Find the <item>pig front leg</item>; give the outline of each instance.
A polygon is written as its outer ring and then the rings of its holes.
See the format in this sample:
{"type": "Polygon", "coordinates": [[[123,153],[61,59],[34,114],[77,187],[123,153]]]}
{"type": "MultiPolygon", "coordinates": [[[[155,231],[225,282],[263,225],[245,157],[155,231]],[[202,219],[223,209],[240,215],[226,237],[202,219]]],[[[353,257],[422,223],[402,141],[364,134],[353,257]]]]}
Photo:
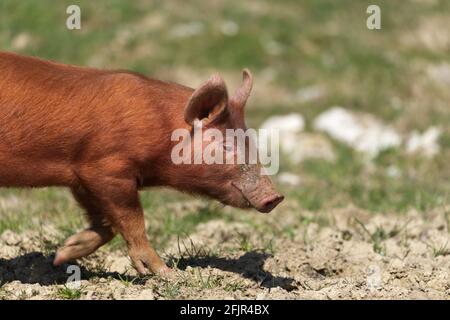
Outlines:
{"type": "Polygon", "coordinates": [[[128,198],[122,199],[123,195],[117,199],[112,199],[109,204],[114,225],[120,233],[126,242],[128,248],[128,252],[134,267],[141,274],[146,274],[146,268],[150,269],[153,273],[161,275],[168,275],[171,271],[161,259],[149,243],[146,233],[143,211],[140,204],[137,190],[128,193],[128,198]]]}

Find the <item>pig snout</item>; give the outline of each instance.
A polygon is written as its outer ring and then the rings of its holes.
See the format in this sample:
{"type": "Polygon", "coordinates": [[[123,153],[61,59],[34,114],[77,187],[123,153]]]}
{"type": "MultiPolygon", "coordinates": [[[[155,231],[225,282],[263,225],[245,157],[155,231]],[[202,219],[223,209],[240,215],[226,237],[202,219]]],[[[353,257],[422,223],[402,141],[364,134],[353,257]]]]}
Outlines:
{"type": "Polygon", "coordinates": [[[285,197],[279,194],[273,194],[263,199],[263,200],[261,203],[261,205],[257,210],[264,213],[267,213],[273,210],[277,205],[283,201],[284,198],[285,197]]]}
{"type": "Polygon", "coordinates": [[[247,200],[250,205],[260,212],[264,213],[268,213],[274,209],[277,205],[283,201],[284,197],[275,190],[270,180],[266,177],[258,179],[257,181],[248,181],[240,186],[240,190],[245,199],[247,200]]]}
{"type": "Polygon", "coordinates": [[[253,207],[260,212],[264,213],[268,213],[274,209],[277,205],[283,201],[284,197],[278,193],[272,188],[270,188],[267,190],[260,190],[257,188],[251,191],[254,191],[246,193],[244,188],[243,194],[250,203],[252,207],[253,207]]]}

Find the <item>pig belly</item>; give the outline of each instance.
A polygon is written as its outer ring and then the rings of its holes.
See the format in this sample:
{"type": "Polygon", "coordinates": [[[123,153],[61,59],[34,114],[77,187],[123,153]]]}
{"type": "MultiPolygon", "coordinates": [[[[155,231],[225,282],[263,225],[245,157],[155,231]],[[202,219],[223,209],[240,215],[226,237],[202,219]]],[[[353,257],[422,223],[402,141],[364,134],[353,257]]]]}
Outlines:
{"type": "Polygon", "coordinates": [[[68,164],[55,161],[30,159],[15,157],[13,155],[0,151],[0,187],[32,187],[59,186],[70,185],[74,180],[74,175],[68,164]]]}

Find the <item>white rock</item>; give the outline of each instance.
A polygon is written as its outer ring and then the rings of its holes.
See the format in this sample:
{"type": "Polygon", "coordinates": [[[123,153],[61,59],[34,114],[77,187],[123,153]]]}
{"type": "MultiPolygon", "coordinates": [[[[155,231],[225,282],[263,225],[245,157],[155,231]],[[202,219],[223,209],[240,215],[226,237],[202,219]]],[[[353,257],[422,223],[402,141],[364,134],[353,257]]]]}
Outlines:
{"type": "Polygon", "coordinates": [[[333,138],[350,146],[356,150],[372,157],[377,156],[379,152],[390,147],[398,147],[401,143],[401,137],[394,129],[384,124],[378,119],[371,114],[363,113],[358,113],[347,110],[341,107],[336,106],[324,112],[317,117],[312,125],[317,130],[323,131],[329,134],[333,138]]]}
{"type": "Polygon", "coordinates": [[[281,172],[277,177],[279,182],[283,184],[294,186],[298,186],[299,185],[301,181],[299,176],[295,174],[288,172],[281,172]]]}
{"type": "Polygon", "coordinates": [[[16,50],[21,50],[27,48],[31,42],[32,38],[31,37],[28,33],[20,33],[20,34],[13,38],[12,40],[11,47],[16,50]]]}
{"type": "Polygon", "coordinates": [[[193,22],[180,24],[175,25],[169,32],[169,36],[172,38],[185,38],[194,36],[203,33],[204,29],[204,27],[203,23],[196,21],[193,22]]]}
{"type": "Polygon", "coordinates": [[[236,35],[239,31],[239,25],[235,22],[230,20],[226,20],[228,21],[225,21],[221,24],[220,29],[223,34],[227,36],[232,36],[236,35]]]}
{"type": "Polygon", "coordinates": [[[439,145],[438,140],[442,132],[441,128],[435,127],[429,127],[422,135],[417,131],[412,132],[406,143],[406,151],[409,153],[420,153],[427,157],[431,158],[432,157],[439,153],[440,149],[439,145]]]}
{"type": "Polygon", "coordinates": [[[315,158],[316,159],[324,159],[332,162],[335,158],[335,155],[331,143],[323,136],[319,134],[302,132],[305,126],[305,122],[302,116],[296,112],[282,116],[273,116],[266,120],[260,128],[267,131],[262,131],[260,137],[262,141],[271,140],[264,137],[264,135],[271,135],[271,130],[276,130],[279,135],[279,149],[287,156],[292,163],[297,164],[307,159],[315,158]]]}
{"type": "MultiPolygon", "coordinates": [[[[279,140],[279,144],[277,145],[277,149],[289,155],[293,153],[297,148],[297,134],[304,130],[305,121],[302,115],[297,113],[286,114],[288,115],[274,116],[267,119],[261,126],[262,131],[260,131],[260,142],[265,142],[266,140],[268,144],[274,143],[271,138],[274,133],[278,133],[279,140]]],[[[266,145],[260,145],[260,150],[265,150],[266,145]]]]}
{"type": "Polygon", "coordinates": [[[262,124],[261,129],[265,129],[261,133],[260,138],[264,141],[271,141],[270,136],[271,138],[272,131],[278,132],[279,136],[279,147],[287,153],[289,153],[296,149],[296,138],[297,134],[301,132],[304,128],[305,122],[301,115],[296,113],[286,115],[282,116],[274,116],[269,118],[262,124]],[[263,138],[266,134],[270,138],[263,138]]]}
{"type": "Polygon", "coordinates": [[[305,121],[302,115],[298,113],[292,113],[287,115],[277,116],[273,116],[269,118],[262,124],[261,129],[265,129],[269,130],[271,129],[275,129],[280,131],[280,135],[287,133],[298,133],[303,131],[305,125],[305,121]]]}

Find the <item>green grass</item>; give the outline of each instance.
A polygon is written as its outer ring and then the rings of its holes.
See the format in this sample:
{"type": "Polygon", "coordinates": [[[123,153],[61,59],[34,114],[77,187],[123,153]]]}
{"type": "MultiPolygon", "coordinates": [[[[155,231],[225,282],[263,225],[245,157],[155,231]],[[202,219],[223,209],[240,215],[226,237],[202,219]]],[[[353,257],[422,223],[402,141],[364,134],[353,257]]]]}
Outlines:
{"type": "Polygon", "coordinates": [[[118,277],[120,281],[123,285],[128,287],[132,285],[137,281],[139,281],[138,277],[130,279],[126,277],[121,277],[123,276],[119,274],[118,277]]]}
{"type": "Polygon", "coordinates": [[[180,291],[181,285],[179,281],[166,281],[161,285],[156,286],[152,289],[156,292],[161,296],[166,299],[175,299],[180,295],[180,291]]]}
{"type": "Polygon", "coordinates": [[[82,288],[77,289],[73,288],[70,288],[66,286],[62,286],[64,287],[59,288],[57,292],[58,297],[62,299],[71,300],[79,300],[82,294],[82,288]]]}
{"type": "Polygon", "coordinates": [[[425,159],[409,159],[394,150],[384,152],[376,159],[374,168],[368,170],[365,166],[364,160],[347,147],[335,145],[337,153],[337,160],[333,163],[322,160],[309,160],[304,162],[300,171],[305,181],[301,189],[293,191],[293,196],[297,196],[299,203],[303,208],[314,211],[324,208],[345,206],[350,202],[362,208],[377,212],[403,212],[413,208],[423,211],[448,203],[448,188],[443,182],[436,184],[442,173],[437,167],[430,166],[425,159]],[[386,173],[390,165],[399,169],[399,176],[390,176],[386,173]],[[411,173],[421,166],[425,167],[421,177],[413,176],[411,173]]]}
{"type": "Polygon", "coordinates": [[[224,290],[229,292],[244,291],[247,287],[243,281],[241,280],[234,280],[236,281],[231,281],[225,284],[224,286],[224,290]]]}
{"type": "Polygon", "coordinates": [[[408,223],[404,224],[405,225],[399,226],[395,225],[394,228],[388,231],[381,227],[377,226],[374,232],[370,232],[364,224],[360,220],[355,218],[357,224],[361,226],[362,230],[368,235],[372,243],[374,252],[375,252],[381,255],[386,255],[386,248],[384,242],[386,240],[394,237],[406,230],[408,223]]]}
{"type": "Polygon", "coordinates": [[[450,249],[448,241],[442,244],[426,243],[425,243],[432,251],[433,252],[433,256],[436,258],[440,256],[445,256],[450,255],[450,249]]]}
{"type": "MultiPolygon", "coordinates": [[[[149,219],[156,220],[155,224],[148,227],[149,234],[151,234],[151,241],[157,246],[163,246],[174,236],[187,235],[193,231],[198,224],[214,219],[218,219],[224,217],[219,209],[215,209],[213,205],[207,203],[203,206],[194,211],[182,212],[182,216],[163,210],[165,211],[163,216],[152,215],[151,210],[149,219]]],[[[145,195],[148,197],[151,195],[147,194],[145,195]]]]}

